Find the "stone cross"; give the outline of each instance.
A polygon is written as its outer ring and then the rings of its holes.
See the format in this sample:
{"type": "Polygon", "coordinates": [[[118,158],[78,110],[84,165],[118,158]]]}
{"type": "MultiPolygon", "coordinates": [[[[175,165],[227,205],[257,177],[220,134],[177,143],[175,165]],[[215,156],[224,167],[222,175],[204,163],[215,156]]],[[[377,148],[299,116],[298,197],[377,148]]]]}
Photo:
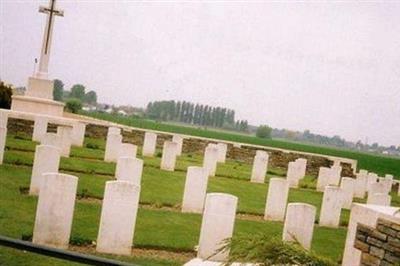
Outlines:
{"type": "Polygon", "coordinates": [[[39,67],[35,77],[39,78],[47,78],[48,72],[48,66],[50,55],[50,51],[52,35],[53,30],[54,18],[56,16],[63,16],[64,12],[55,8],[56,4],[56,0],[49,0],[49,6],[47,7],[39,6],[39,12],[46,13],[48,17],[46,23],[42,46],[39,63],[39,67]]]}

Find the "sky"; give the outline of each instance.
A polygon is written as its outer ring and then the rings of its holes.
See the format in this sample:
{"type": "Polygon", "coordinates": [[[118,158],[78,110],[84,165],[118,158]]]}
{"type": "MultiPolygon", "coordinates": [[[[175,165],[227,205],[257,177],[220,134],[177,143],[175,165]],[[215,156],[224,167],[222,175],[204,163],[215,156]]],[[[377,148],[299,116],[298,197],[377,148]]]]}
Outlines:
{"type": "MultiPolygon", "coordinates": [[[[236,109],[236,119],[247,119],[252,125],[267,124],[275,128],[283,128],[302,131],[307,129],[315,133],[331,136],[338,135],[352,141],[375,142],[385,145],[400,145],[400,1],[361,2],[357,1],[313,1],[301,2],[233,1],[149,2],[127,1],[57,1],[57,8],[64,10],[64,17],[56,17],[48,76],[61,79],[68,90],[73,84],[80,83],[97,92],[99,102],[144,107],[151,100],[182,100],[236,109]]],[[[28,77],[33,73],[34,58],[39,58],[46,15],[37,12],[39,5],[48,5],[47,1],[0,0],[0,78],[17,86],[26,86],[28,77]]]]}

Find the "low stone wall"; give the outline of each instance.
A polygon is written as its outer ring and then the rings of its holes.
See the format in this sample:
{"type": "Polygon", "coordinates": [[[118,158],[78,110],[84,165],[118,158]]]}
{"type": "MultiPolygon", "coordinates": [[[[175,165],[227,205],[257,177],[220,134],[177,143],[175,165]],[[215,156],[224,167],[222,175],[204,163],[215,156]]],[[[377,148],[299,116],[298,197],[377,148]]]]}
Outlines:
{"type": "MultiPolygon", "coordinates": [[[[320,156],[304,155],[293,152],[285,152],[277,150],[265,148],[259,148],[243,145],[240,148],[228,143],[227,158],[245,162],[252,164],[256,151],[262,149],[270,153],[269,165],[276,168],[286,169],[289,162],[301,157],[307,159],[307,174],[318,176],[319,167],[323,166],[327,167],[333,164],[333,163],[324,157],[320,156]]],[[[183,153],[203,153],[206,146],[210,143],[217,143],[214,141],[195,138],[192,138],[183,140],[183,153]]],[[[18,134],[16,133],[21,132],[31,135],[33,130],[33,122],[31,121],[15,119],[9,119],[8,126],[10,133],[18,134]]],[[[144,131],[138,130],[134,130],[130,131],[123,131],[122,133],[124,142],[132,143],[139,146],[143,146],[144,135],[144,131]]],[[[104,126],[90,124],[86,126],[85,137],[100,138],[105,139],[107,134],[108,128],[104,126]]],[[[157,147],[162,148],[164,141],[172,139],[172,133],[163,133],[161,134],[157,134],[157,147]]],[[[354,177],[350,164],[342,164],[343,169],[342,176],[354,177]]],[[[49,131],[55,132],[55,125],[49,125],[49,131]]]]}
{"type": "Polygon", "coordinates": [[[354,245],[354,247],[358,249],[362,252],[361,261],[361,265],[400,265],[400,224],[395,223],[382,219],[378,219],[376,228],[371,227],[360,224],[357,225],[356,239],[354,245]]]}

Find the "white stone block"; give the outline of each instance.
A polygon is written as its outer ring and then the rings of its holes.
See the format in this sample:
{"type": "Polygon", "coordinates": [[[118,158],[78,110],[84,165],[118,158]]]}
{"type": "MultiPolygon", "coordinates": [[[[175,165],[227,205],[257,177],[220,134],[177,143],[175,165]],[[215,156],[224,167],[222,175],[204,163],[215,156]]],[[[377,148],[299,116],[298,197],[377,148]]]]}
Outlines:
{"type": "Polygon", "coordinates": [[[58,126],[57,129],[57,133],[59,137],[60,135],[61,141],[61,156],[65,157],[69,157],[70,153],[70,149],[72,144],[72,127],[66,126],[58,126]]]}
{"type": "Polygon", "coordinates": [[[138,159],[133,157],[119,157],[117,162],[115,176],[118,181],[125,181],[130,182],[137,186],[141,186],[141,180],[143,168],[143,160],[138,159]]]}
{"type": "Polygon", "coordinates": [[[230,252],[227,250],[223,252],[216,252],[224,245],[223,241],[228,238],[232,237],[234,226],[238,198],[232,195],[221,193],[209,193],[206,197],[205,206],[203,214],[197,257],[203,259],[214,261],[227,261],[230,252]]]}
{"type": "Polygon", "coordinates": [[[58,248],[67,249],[68,247],[73,217],[76,194],[77,190],[78,178],[70,175],[55,173],[47,173],[49,174],[44,174],[38,200],[32,243],[58,248]]]}
{"type": "Polygon", "coordinates": [[[144,141],[143,145],[142,154],[144,156],[153,157],[156,150],[157,139],[157,135],[154,133],[150,132],[146,132],[144,137],[144,141]]]}
{"type": "Polygon", "coordinates": [[[178,143],[177,144],[177,156],[181,156],[182,152],[183,144],[183,137],[179,135],[173,135],[172,142],[178,143]]]}
{"type": "Polygon", "coordinates": [[[219,143],[217,144],[218,152],[218,162],[223,163],[225,163],[226,159],[227,149],[228,147],[226,143],[219,143]]]}
{"type": "Polygon", "coordinates": [[[367,204],[377,205],[386,206],[390,206],[391,202],[391,196],[386,193],[368,193],[367,204]]]}
{"type": "Polygon", "coordinates": [[[256,156],[260,157],[264,157],[268,158],[269,156],[267,152],[263,150],[257,150],[256,153],[255,157],[256,156]]]}
{"type": "Polygon", "coordinates": [[[35,151],[34,159],[31,178],[29,194],[32,195],[39,195],[40,188],[44,178],[43,174],[48,173],[57,173],[59,168],[60,158],[60,154],[61,150],[55,146],[41,145],[37,145],[35,151]]]}
{"type": "Polygon", "coordinates": [[[302,166],[297,162],[289,162],[288,167],[286,178],[288,180],[290,188],[297,188],[302,175],[302,166]]]}
{"type": "Polygon", "coordinates": [[[118,157],[136,157],[137,155],[137,146],[133,144],[129,143],[122,143],[120,146],[119,154],[118,157]]]}
{"type": "Polygon", "coordinates": [[[0,127],[0,166],[3,162],[4,158],[5,147],[7,134],[7,127],[0,127]]]}
{"type": "Polygon", "coordinates": [[[106,183],[104,197],[102,206],[101,217],[97,241],[96,251],[98,252],[121,255],[130,255],[131,253],[132,245],[139,201],[140,191],[140,187],[133,184],[133,183],[122,181],[108,181],[106,183]]]}
{"type": "Polygon", "coordinates": [[[269,160],[268,154],[263,154],[259,155],[256,155],[254,158],[252,170],[251,179],[250,181],[256,183],[264,183],[266,174],[267,173],[268,163],[268,158],[269,160]]]}
{"type": "Polygon", "coordinates": [[[163,170],[170,171],[174,171],[175,169],[176,160],[177,154],[178,144],[174,142],[170,141],[165,141],[163,147],[163,149],[160,168],[163,170]]]}
{"type": "Polygon", "coordinates": [[[32,137],[32,141],[35,141],[40,142],[44,134],[47,133],[48,122],[48,118],[46,117],[40,116],[36,116],[34,120],[34,125],[32,137]]]}
{"type": "Polygon", "coordinates": [[[357,174],[356,175],[356,179],[354,187],[354,197],[355,197],[363,199],[367,190],[367,173],[363,172],[360,170],[361,171],[357,174]]]}
{"type": "Polygon", "coordinates": [[[358,224],[366,225],[371,227],[375,227],[378,218],[384,215],[394,215],[399,209],[399,208],[379,206],[375,205],[367,205],[354,203],[352,206],[351,211],[347,233],[343,258],[342,263],[343,266],[356,266],[360,265],[361,255],[361,251],[354,247],[355,238],[358,224]]]}
{"type": "Polygon", "coordinates": [[[339,186],[341,177],[342,167],[340,166],[333,166],[335,167],[331,167],[331,174],[330,178],[329,185],[338,186],[339,186]]]}
{"type": "Polygon", "coordinates": [[[85,134],[86,124],[85,124],[81,122],[77,122],[73,124],[72,129],[72,145],[80,147],[82,147],[84,142],[85,134]]]}
{"type": "Polygon", "coordinates": [[[319,225],[322,226],[331,227],[335,228],[339,226],[340,220],[341,210],[343,206],[344,200],[344,193],[342,189],[338,187],[334,186],[326,186],[324,191],[322,203],[320,213],[319,225]]]}
{"type": "Polygon", "coordinates": [[[283,241],[291,241],[293,242],[298,241],[301,246],[308,250],[311,248],[311,244],[313,235],[315,218],[316,212],[316,208],[312,205],[301,203],[289,203],[287,207],[286,215],[284,224],[283,233],[283,241]]]}
{"type": "Polygon", "coordinates": [[[264,220],[279,221],[284,221],[285,214],[289,191],[289,181],[283,178],[271,178],[269,181],[269,185],[264,216],[264,220]]]}
{"type": "Polygon", "coordinates": [[[109,127],[108,130],[107,135],[112,134],[119,134],[120,136],[121,132],[121,128],[117,127],[109,127]]]}
{"type": "Polygon", "coordinates": [[[104,161],[109,162],[117,162],[121,146],[122,142],[122,136],[123,135],[111,133],[113,134],[108,134],[107,137],[105,149],[105,152],[104,161]]]}
{"type": "Polygon", "coordinates": [[[216,171],[217,167],[218,153],[218,149],[216,145],[208,145],[205,150],[203,161],[203,166],[206,170],[209,176],[215,176],[216,171]]]}
{"type": "Polygon", "coordinates": [[[187,168],[187,172],[184,192],[182,204],[182,212],[193,213],[202,213],[203,211],[207,188],[208,178],[208,172],[202,167],[198,167],[192,166],[187,168]]]}
{"type": "Polygon", "coordinates": [[[0,128],[7,128],[8,120],[8,116],[7,112],[4,111],[0,109],[0,128]]]}
{"type": "Polygon", "coordinates": [[[349,177],[343,177],[341,180],[340,188],[342,189],[343,193],[343,208],[346,209],[350,209],[353,201],[354,193],[354,188],[357,180],[349,177]]]}

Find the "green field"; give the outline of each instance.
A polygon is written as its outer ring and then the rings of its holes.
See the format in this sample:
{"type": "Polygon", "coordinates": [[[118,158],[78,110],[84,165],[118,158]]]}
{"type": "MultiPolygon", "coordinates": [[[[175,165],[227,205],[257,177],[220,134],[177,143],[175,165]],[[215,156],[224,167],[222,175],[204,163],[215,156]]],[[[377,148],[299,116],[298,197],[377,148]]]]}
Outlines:
{"type": "MultiPolygon", "coordinates": [[[[194,165],[201,165],[202,157],[198,154],[185,154],[178,158],[176,172],[170,172],[159,170],[160,158],[145,158],[140,200],[140,204],[133,242],[136,249],[131,257],[123,256],[106,256],[145,265],[180,265],[196,255],[194,249],[197,244],[200,230],[201,214],[180,214],[180,206],[183,194],[186,167],[194,165]]],[[[113,179],[115,164],[102,161],[104,153],[104,140],[85,138],[85,146],[89,143],[96,143],[100,149],[78,148],[73,146],[70,158],[62,158],[59,171],[79,176],[77,203],[75,209],[71,241],[71,248],[83,252],[95,253],[92,242],[96,241],[105,182],[113,179]]],[[[0,194],[0,234],[16,238],[30,238],[32,234],[36,207],[37,198],[26,194],[30,181],[31,168],[36,143],[13,135],[7,137],[4,164],[0,166],[0,186],[3,190],[0,194]]],[[[216,177],[210,178],[207,192],[223,192],[235,195],[239,197],[238,214],[235,224],[235,236],[248,234],[267,233],[273,236],[281,236],[283,223],[278,222],[269,222],[262,220],[268,186],[268,179],[272,176],[285,176],[281,169],[269,169],[265,184],[249,183],[251,165],[229,159],[225,164],[219,164],[216,177]]],[[[340,261],[343,249],[349,215],[349,211],[343,209],[341,219],[341,227],[337,229],[326,228],[316,225],[313,238],[312,249],[320,255],[328,257],[334,261],[340,261]]],[[[66,265],[66,262],[0,247],[0,264],[11,265],[66,265]]],[[[319,210],[323,194],[311,189],[290,189],[289,202],[303,202],[315,205],[319,210]]],[[[315,187],[315,176],[307,176],[302,182],[302,187],[315,187]]],[[[393,205],[400,206],[400,198],[393,194],[393,205]]]]}
{"type": "Polygon", "coordinates": [[[390,174],[394,175],[396,179],[400,179],[400,158],[374,154],[323,146],[319,146],[272,139],[263,139],[253,136],[209,130],[192,127],[188,127],[152,121],[150,120],[140,119],[104,113],[90,112],[92,113],[85,113],[85,115],[134,127],[183,134],[229,141],[233,141],[251,144],[299,151],[354,159],[358,161],[358,168],[374,172],[380,175],[390,174]]]}

